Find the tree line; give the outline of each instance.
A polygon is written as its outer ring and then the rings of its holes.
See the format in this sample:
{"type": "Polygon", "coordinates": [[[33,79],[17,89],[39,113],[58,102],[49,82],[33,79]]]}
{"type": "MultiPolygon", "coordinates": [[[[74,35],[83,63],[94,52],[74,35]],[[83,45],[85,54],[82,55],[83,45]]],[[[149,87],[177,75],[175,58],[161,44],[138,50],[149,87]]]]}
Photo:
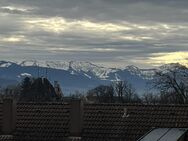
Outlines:
{"type": "Polygon", "coordinates": [[[101,85],[93,89],[88,91],[87,96],[87,98],[92,100],[96,102],[109,103],[117,102],[120,103],[137,103],[158,104],[188,104],[188,68],[184,66],[178,64],[173,67],[174,68],[170,68],[163,70],[156,70],[153,79],[148,85],[149,90],[144,93],[143,95],[139,95],[137,94],[135,89],[130,83],[125,80],[126,81],[116,81],[114,82],[110,85],[101,85]]]}
{"type": "Polygon", "coordinates": [[[125,81],[115,81],[110,85],[101,85],[95,88],[88,91],[86,97],[87,99],[92,101],[92,98],[95,102],[102,103],[112,103],[116,102],[121,103],[128,103],[133,102],[131,103],[141,102],[141,100],[136,92],[136,91],[131,84],[124,80],[125,81]]]}

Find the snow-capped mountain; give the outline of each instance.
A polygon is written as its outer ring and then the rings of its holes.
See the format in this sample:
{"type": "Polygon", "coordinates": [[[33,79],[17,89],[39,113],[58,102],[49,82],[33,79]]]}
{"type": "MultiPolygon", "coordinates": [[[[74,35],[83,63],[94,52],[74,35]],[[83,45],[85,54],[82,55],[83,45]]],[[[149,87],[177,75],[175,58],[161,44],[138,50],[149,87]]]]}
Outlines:
{"type": "Polygon", "coordinates": [[[79,62],[75,61],[65,62],[55,61],[57,62],[49,61],[39,61],[27,60],[29,61],[25,61],[17,63],[18,64],[23,67],[34,66],[44,67],[50,69],[55,69],[68,71],[72,73],[73,74],[82,73],[86,76],[90,78],[92,77],[96,77],[102,79],[107,79],[108,77],[108,73],[113,72],[113,70],[108,68],[102,67],[100,67],[89,62],[79,62]],[[94,76],[89,76],[92,75],[94,76]],[[88,75],[89,74],[91,75],[88,75]]]}
{"type": "MultiPolygon", "coordinates": [[[[140,69],[134,66],[128,66],[123,69],[115,68],[109,68],[103,67],[93,64],[89,62],[79,62],[75,61],[65,62],[55,61],[57,62],[49,61],[41,61],[25,60],[27,61],[18,62],[0,61],[0,86],[5,86],[13,84],[20,82],[23,78],[27,76],[32,77],[30,76],[37,77],[47,77],[52,83],[58,80],[64,92],[64,93],[68,94],[77,90],[85,91],[95,87],[102,84],[109,84],[114,81],[125,80],[129,81],[136,89],[138,93],[143,93],[145,89],[148,82],[152,80],[154,73],[157,69],[140,69]]],[[[158,69],[165,69],[165,66],[157,68],[158,69]]]]}
{"type": "Polygon", "coordinates": [[[28,61],[23,61],[16,64],[20,64],[20,65],[25,67],[28,66],[36,66],[48,68],[50,69],[50,68],[62,70],[65,70],[77,73],[83,73],[90,78],[91,78],[91,76],[87,74],[89,73],[100,79],[107,80],[105,79],[109,79],[109,75],[110,73],[114,73],[120,70],[123,71],[127,70],[128,71],[133,75],[137,75],[143,77],[143,78],[152,77],[154,73],[155,69],[154,68],[152,72],[152,69],[139,69],[138,67],[134,66],[128,66],[123,69],[113,68],[108,68],[96,65],[89,62],[79,62],[75,61],[65,62],[55,61],[57,62],[49,61],[40,61],[26,60],[28,61]]]}

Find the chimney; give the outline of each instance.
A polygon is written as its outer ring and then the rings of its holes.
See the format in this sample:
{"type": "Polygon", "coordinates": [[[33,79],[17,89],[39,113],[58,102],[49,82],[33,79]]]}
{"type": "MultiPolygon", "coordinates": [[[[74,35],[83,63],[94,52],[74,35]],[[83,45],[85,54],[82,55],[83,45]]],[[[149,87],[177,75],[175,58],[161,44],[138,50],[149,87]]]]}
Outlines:
{"type": "Polygon", "coordinates": [[[62,97],[63,95],[63,94],[62,90],[58,81],[54,81],[54,86],[55,92],[58,97],[62,97]]]}
{"type": "Polygon", "coordinates": [[[11,135],[14,130],[15,130],[16,124],[16,102],[14,100],[10,98],[7,98],[3,100],[2,109],[2,131],[4,135],[11,135]]]}
{"type": "Polygon", "coordinates": [[[73,137],[80,137],[81,135],[82,130],[83,116],[83,104],[81,100],[76,99],[72,99],[71,104],[70,121],[70,135],[73,137]]]}

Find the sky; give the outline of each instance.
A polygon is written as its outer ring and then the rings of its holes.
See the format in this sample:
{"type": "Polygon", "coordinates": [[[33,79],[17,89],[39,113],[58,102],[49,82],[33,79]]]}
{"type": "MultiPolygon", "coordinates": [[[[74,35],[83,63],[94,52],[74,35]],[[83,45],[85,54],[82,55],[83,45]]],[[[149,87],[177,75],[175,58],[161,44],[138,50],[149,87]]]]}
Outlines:
{"type": "Polygon", "coordinates": [[[150,68],[169,63],[180,63],[188,66],[188,0],[0,0],[0,60],[20,61],[21,60],[39,60],[62,61],[68,61],[72,60],[81,61],[88,61],[109,67],[120,67],[130,65],[134,65],[143,68],[150,68]]]}

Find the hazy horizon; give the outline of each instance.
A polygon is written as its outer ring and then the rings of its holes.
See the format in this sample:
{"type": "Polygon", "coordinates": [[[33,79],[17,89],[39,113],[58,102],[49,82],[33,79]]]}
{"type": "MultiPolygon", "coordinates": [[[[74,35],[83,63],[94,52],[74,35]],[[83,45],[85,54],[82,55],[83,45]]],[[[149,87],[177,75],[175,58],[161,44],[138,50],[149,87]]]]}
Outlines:
{"type": "MultiPolygon", "coordinates": [[[[73,62],[75,66],[76,64],[79,65],[78,63],[80,63],[80,64],[84,69],[84,66],[88,63],[92,65],[96,65],[98,67],[109,69],[125,69],[131,67],[136,67],[140,69],[145,69],[145,70],[149,69],[153,70],[151,69],[157,69],[163,67],[165,67],[165,65],[170,66],[168,65],[173,65],[171,66],[178,64],[183,65],[179,63],[172,63],[162,64],[157,66],[153,66],[147,67],[125,64],[122,63],[121,66],[114,66],[116,65],[112,66],[110,63],[110,65],[99,63],[97,63],[89,61],[85,61],[69,60],[65,61],[61,60],[36,60],[32,59],[30,60],[0,60],[0,62],[6,61],[5,62],[15,63],[19,65],[22,65],[20,64],[25,63],[26,66],[33,66],[35,64],[40,67],[47,67],[52,68],[56,66],[56,64],[58,68],[61,68],[62,63],[63,64],[67,65],[72,62],[73,62]]],[[[184,66],[188,67],[185,65],[184,65],[184,66]]],[[[3,63],[2,65],[4,66],[3,63]]]]}
{"type": "Polygon", "coordinates": [[[118,67],[132,65],[142,68],[151,68],[169,63],[179,63],[188,66],[188,1],[184,0],[165,0],[167,1],[159,0],[52,0],[29,0],[0,0],[0,60],[18,61],[23,60],[27,60],[68,61],[72,60],[81,61],[88,61],[93,63],[110,67],[118,67]]]}

